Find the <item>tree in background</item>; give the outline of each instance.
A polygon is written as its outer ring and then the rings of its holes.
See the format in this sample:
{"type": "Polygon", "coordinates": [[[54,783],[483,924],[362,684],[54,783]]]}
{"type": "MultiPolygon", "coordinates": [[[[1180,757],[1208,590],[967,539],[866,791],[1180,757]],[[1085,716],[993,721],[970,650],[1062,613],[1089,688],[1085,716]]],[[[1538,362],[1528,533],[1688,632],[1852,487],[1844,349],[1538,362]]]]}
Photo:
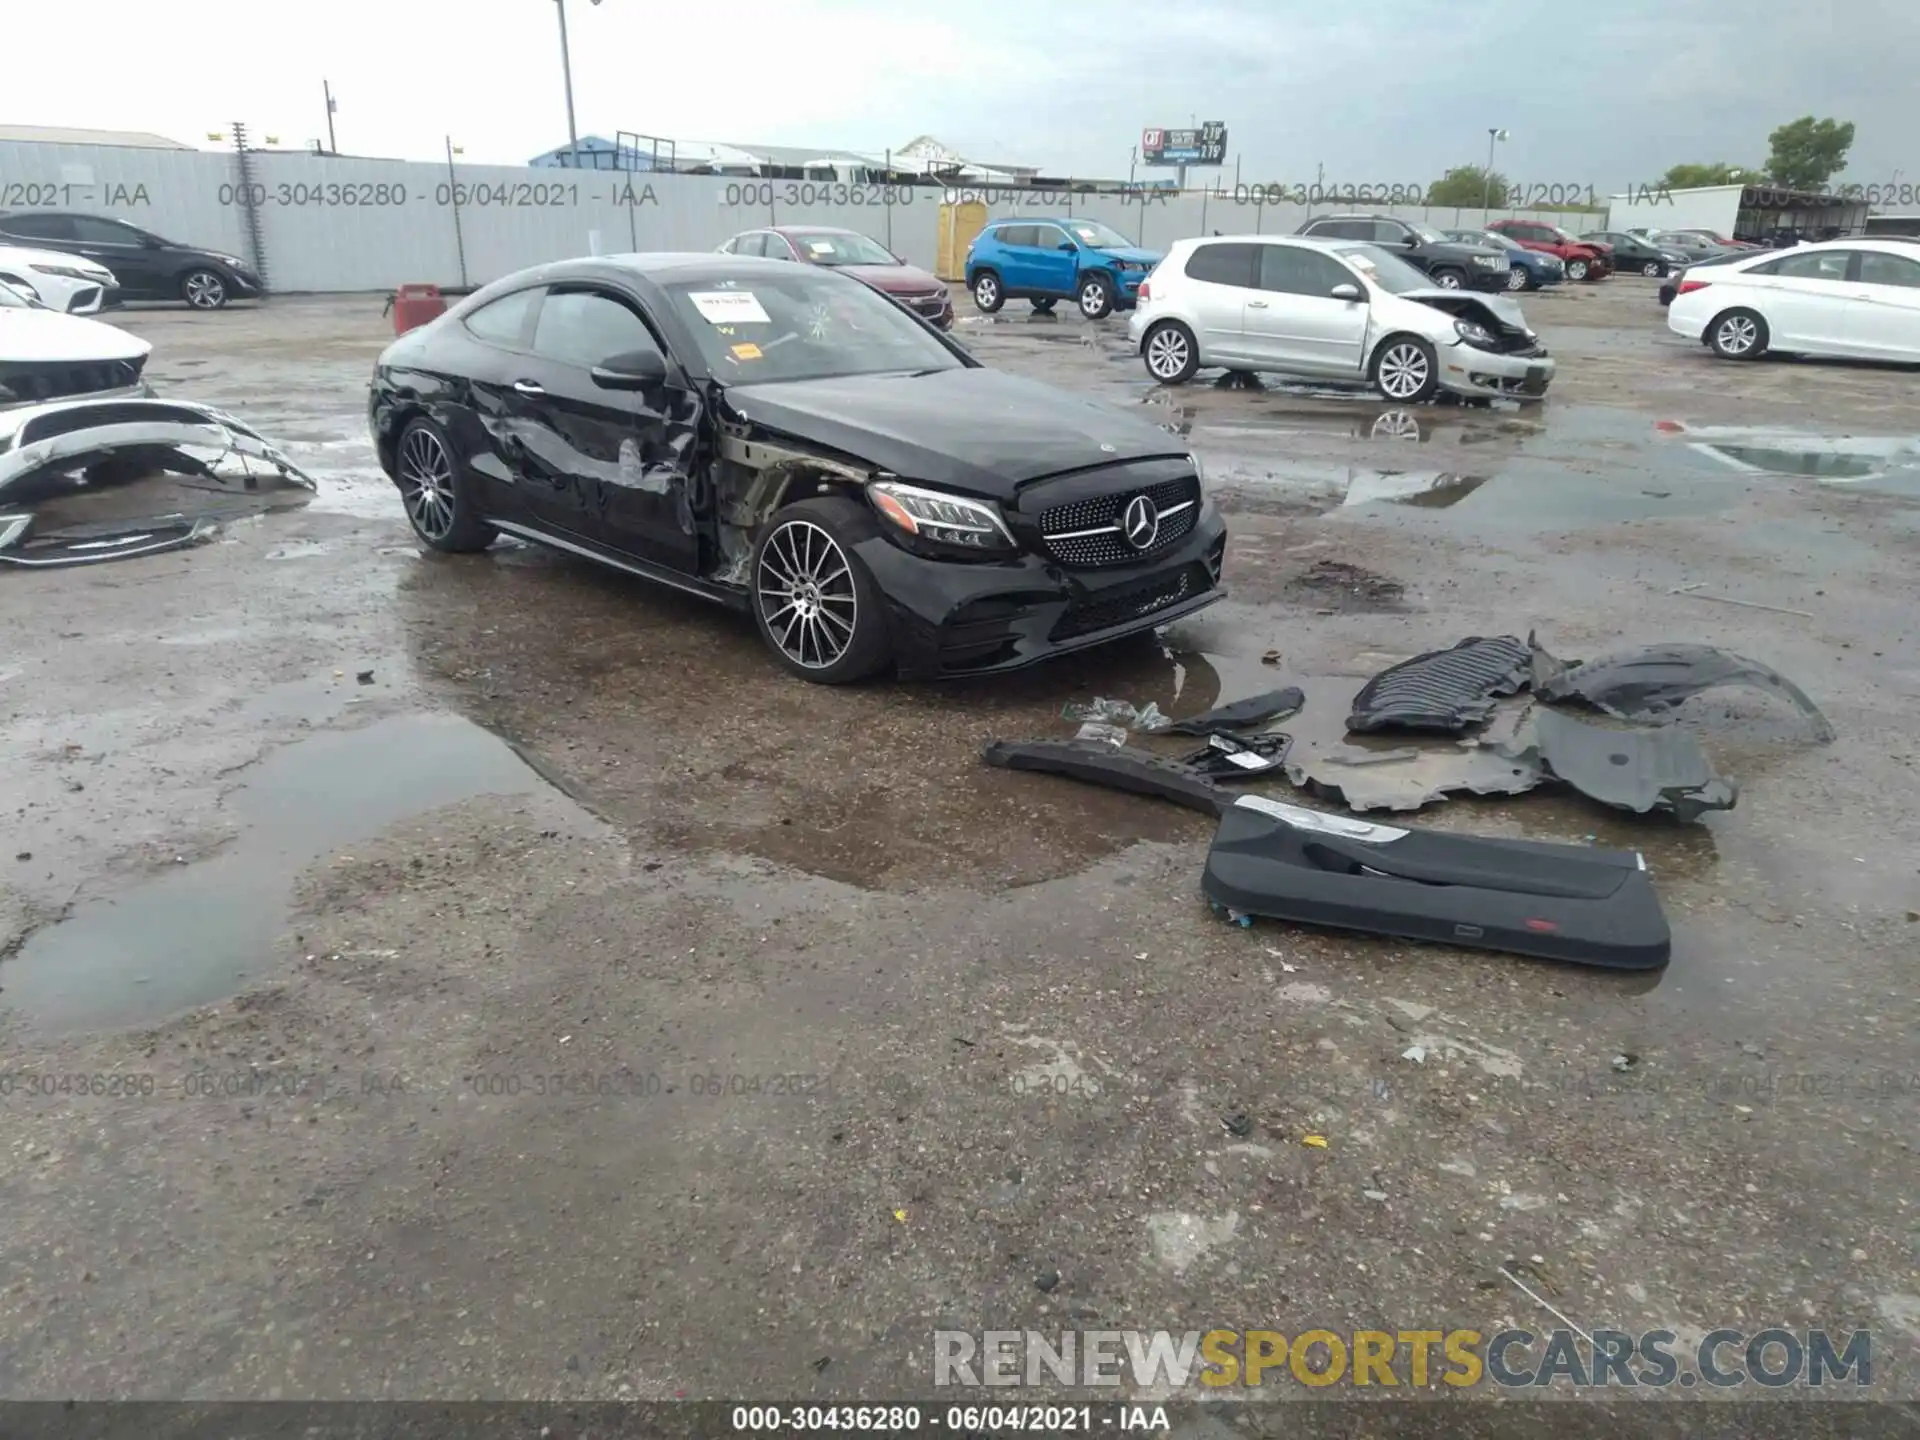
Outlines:
{"type": "Polygon", "coordinates": [[[1449,169],[1442,178],[1431,185],[1427,197],[1428,206],[1444,208],[1479,208],[1486,202],[1494,208],[1504,208],[1507,204],[1509,186],[1504,176],[1496,171],[1490,173],[1484,167],[1466,165],[1449,169]]]}
{"type": "Polygon", "coordinates": [[[1676,164],[1668,170],[1659,183],[1661,188],[1672,190],[1721,186],[1761,179],[1764,173],[1761,167],[1732,165],[1725,162],[1676,164]]]}
{"type": "Polygon", "coordinates": [[[1768,178],[1777,185],[1793,189],[1818,190],[1845,167],[1847,153],[1855,137],[1855,124],[1807,115],[1777,128],[1769,135],[1770,152],[1767,168],[1768,178]]]}

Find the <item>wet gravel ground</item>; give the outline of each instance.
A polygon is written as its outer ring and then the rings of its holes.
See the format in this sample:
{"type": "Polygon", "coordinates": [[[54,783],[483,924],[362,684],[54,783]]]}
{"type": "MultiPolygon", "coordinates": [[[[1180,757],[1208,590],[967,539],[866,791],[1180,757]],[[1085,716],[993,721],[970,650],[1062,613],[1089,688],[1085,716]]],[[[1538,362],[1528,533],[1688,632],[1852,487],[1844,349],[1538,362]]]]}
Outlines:
{"type": "Polygon", "coordinates": [[[826,691],[784,678],[734,617],[520,545],[458,560],[419,553],[365,440],[364,379],[386,335],[377,297],[293,298],[216,315],[135,312],[160,388],[239,412],[321,477],[312,505],[237,523],[203,549],[75,571],[2,574],[0,1065],[0,1393],[16,1397],[926,1397],[936,1329],[1547,1329],[1558,1323],[1500,1273],[1507,1266],[1586,1330],[1874,1331],[1874,1396],[1915,1395],[1920,1321],[1914,962],[1920,952],[1915,507],[1920,401],[1912,371],[1798,363],[1724,364],[1666,334],[1649,280],[1523,298],[1562,367],[1553,398],[1533,411],[1390,406],[1292,386],[1151,388],[1118,323],[963,314],[959,332],[987,362],[1154,412],[1188,428],[1229,517],[1232,600],[1162,635],[993,683],[826,691]],[[1277,684],[1353,687],[1392,659],[1475,635],[1529,632],[1565,656],[1662,639],[1713,643],[1776,665],[1822,704],[1840,738],[1816,747],[1793,712],[1741,691],[1705,695],[1685,710],[1742,801],[1690,828],[1633,821],[1564,795],[1447,802],[1423,824],[1641,848],[1676,929],[1672,966],[1644,977],[1213,919],[1196,888],[1209,825],[1172,807],[980,766],[983,739],[1070,736],[1061,705],[1102,695],[1185,714],[1277,684]]]}

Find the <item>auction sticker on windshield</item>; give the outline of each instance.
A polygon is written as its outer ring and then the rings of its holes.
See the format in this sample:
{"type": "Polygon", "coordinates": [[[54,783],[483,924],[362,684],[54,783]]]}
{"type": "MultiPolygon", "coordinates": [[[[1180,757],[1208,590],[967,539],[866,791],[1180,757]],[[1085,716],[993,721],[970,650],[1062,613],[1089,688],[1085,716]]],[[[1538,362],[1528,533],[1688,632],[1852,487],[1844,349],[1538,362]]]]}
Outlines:
{"type": "Polygon", "coordinates": [[[834,247],[832,241],[818,240],[809,242],[809,248],[812,253],[819,255],[833,253],[834,247]]]}
{"type": "Polygon", "coordinates": [[[763,355],[759,346],[749,343],[743,343],[731,346],[731,353],[736,359],[746,360],[759,359],[763,355]]]}
{"type": "Polygon", "coordinates": [[[710,292],[688,292],[688,298],[707,322],[716,326],[739,323],[772,323],[754,293],[742,291],[714,291],[710,292]]]}

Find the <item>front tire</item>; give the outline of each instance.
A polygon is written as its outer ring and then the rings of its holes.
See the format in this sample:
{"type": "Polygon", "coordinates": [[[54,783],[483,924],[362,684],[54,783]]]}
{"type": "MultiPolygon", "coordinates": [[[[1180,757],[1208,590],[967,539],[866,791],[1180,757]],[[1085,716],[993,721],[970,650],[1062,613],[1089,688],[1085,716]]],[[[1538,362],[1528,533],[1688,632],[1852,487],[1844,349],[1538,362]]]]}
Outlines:
{"type": "Polygon", "coordinates": [[[1160,384],[1173,386],[1187,383],[1199,367],[1199,354],[1197,342],[1189,329],[1177,321],[1165,321],[1153,326],[1143,339],[1142,356],[1150,375],[1160,384]]]}
{"type": "Polygon", "coordinates": [[[421,416],[408,422],[396,443],[395,477],[409,521],[417,537],[432,549],[445,553],[474,553],[488,548],[498,533],[476,515],[470,489],[446,432],[436,423],[421,416]]]}
{"type": "Polygon", "coordinates": [[[982,313],[991,314],[998,312],[1006,301],[1000,278],[997,273],[989,270],[981,270],[974,278],[970,286],[975,304],[982,313]]]}
{"type": "Polygon", "coordinates": [[[849,499],[813,497],[778,510],[755,545],[750,571],[750,600],[761,637],[788,672],[815,684],[840,685],[864,679],[886,666],[892,658],[884,596],[854,546],[872,520],[849,499]]]}
{"type": "Polygon", "coordinates": [[[204,267],[190,271],[182,277],[180,286],[181,296],[191,308],[210,311],[224,308],[229,298],[226,278],[215,271],[204,267]]]}
{"type": "Polygon", "coordinates": [[[1706,343],[1718,357],[1731,360],[1756,360],[1766,352],[1770,340],[1765,320],[1754,311],[1747,309],[1734,309],[1723,313],[1712,321],[1706,333],[1706,343]]]}
{"type": "Polygon", "coordinates": [[[1578,282],[1588,279],[1590,266],[1587,260],[1579,258],[1573,258],[1566,261],[1565,272],[1568,280],[1578,282]]]}
{"type": "Polygon", "coordinates": [[[1428,342],[1412,335],[1397,335],[1385,340],[1376,352],[1372,367],[1372,382],[1385,398],[1403,404],[1421,403],[1430,400],[1438,389],[1438,365],[1436,351],[1428,342]]]}
{"type": "Polygon", "coordinates": [[[1077,293],[1077,305],[1084,317],[1090,321],[1103,319],[1112,313],[1115,307],[1114,295],[1112,283],[1104,274],[1094,274],[1082,278],[1077,293]]]}
{"type": "Polygon", "coordinates": [[[1434,271],[1432,277],[1437,286],[1444,289],[1463,289],[1466,283],[1464,274],[1457,270],[1444,268],[1434,271]]]}
{"type": "Polygon", "coordinates": [[[1519,265],[1513,265],[1509,271],[1505,287],[1510,291],[1524,291],[1533,288],[1531,273],[1524,267],[1519,265]]]}

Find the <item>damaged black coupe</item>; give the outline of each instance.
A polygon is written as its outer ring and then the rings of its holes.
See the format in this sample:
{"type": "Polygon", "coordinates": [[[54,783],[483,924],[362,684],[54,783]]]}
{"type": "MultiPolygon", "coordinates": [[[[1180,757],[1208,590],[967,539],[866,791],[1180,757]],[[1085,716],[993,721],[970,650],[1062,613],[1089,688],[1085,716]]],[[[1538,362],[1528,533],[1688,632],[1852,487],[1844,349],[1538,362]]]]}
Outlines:
{"type": "Polygon", "coordinates": [[[1199,464],[1175,434],[1112,407],[984,367],[958,345],[856,279],[774,261],[710,254],[651,254],[564,261],[500,279],[387,348],[371,383],[370,420],[379,455],[421,540],[438,551],[481,551],[502,533],[552,546],[753,613],[762,636],[789,670],[813,682],[845,684],[894,664],[902,674],[930,677],[1006,670],[1163,624],[1220,600],[1225,526],[1203,489],[1199,464]]]}

